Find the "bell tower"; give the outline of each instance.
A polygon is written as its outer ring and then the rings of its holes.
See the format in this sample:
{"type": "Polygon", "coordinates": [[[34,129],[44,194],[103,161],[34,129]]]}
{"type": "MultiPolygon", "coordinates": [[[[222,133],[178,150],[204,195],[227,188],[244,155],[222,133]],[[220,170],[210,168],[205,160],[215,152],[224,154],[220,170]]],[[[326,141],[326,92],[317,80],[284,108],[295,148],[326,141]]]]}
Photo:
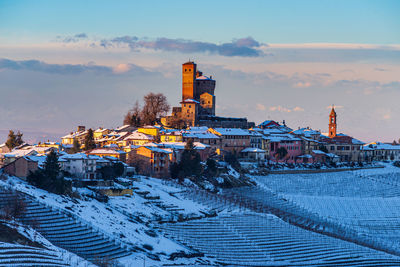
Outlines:
{"type": "Polygon", "coordinates": [[[332,109],[329,116],[329,137],[331,138],[336,137],[337,125],[336,120],[337,116],[333,105],[332,104],[332,109]]]}

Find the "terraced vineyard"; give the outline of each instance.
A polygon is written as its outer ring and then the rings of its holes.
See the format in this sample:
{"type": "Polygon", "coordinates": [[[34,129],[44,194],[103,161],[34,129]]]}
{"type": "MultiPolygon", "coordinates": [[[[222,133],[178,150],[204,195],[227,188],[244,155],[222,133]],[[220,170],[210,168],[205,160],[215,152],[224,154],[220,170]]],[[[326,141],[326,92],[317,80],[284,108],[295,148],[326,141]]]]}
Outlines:
{"type": "MultiPolygon", "coordinates": [[[[100,261],[104,259],[110,260],[126,256],[131,254],[128,249],[102,233],[97,231],[90,225],[86,224],[77,218],[66,212],[49,207],[21,193],[20,195],[26,204],[26,210],[20,220],[26,224],[31,225],[53,244],[72,252],[90,261],[100,261]]],[[[16,196],[8,191],[0,191],[0,207],[16,196]]]]}
{"type": "Polygon", "coordinates": [[[0,266],[50,266],[55,267],[66,266],[70,266],[70,264],[64,261],[61,256],[59,252],[49,250],[26,246],[19,245],[0,242],[0,266]]]}
{"type": "Polygon", "coordinates": [[[400,258],[386,253],[381,252],[338,239],[308,231],[284,222],[272,215],[234,213],[227,215],[221,215],[217,217],[181,223],[161,225],[166,235],[198,250],[224,264],[264,266],[270,265],[299,266],[303,265],[326,266],[400,266],[400,258]]]}

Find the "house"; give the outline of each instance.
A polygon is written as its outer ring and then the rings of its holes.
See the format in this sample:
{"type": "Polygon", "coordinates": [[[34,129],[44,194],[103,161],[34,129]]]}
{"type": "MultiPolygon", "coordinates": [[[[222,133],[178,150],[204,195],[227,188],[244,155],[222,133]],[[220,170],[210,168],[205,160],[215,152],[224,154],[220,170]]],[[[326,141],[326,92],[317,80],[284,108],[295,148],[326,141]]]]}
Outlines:
{"type": "Polygon", "coordinates": [[[221,150],[225,152],[232,153],[238,153],[244,149],[248,147],[250,147],[250,140],[251,134],[249,130],[237,128],[209,128],[209,131],[214,134],[220,137],[221,139],[221,150]]]}
{"type": "Polygon", "coordinates": [[[69,134],[65,136],[61,137],[62,141],[61,143],[64,145],[73,145],[74,141],[75,140],[76,140],[81,144],[83,144],[88,132],[85,128],[85,126],[78,126],[77,130],[76,132],[72,132],[69,134]]]}
{"type": "Polygon", "coordinates": [[[272,134],[267,137],[270,147],[269,151],[268,159],[272,159],[276,161],[281,162],[295,163],[297,157],[303,154],[303,144],[302,139],[292,134],[288,133],[284,133],[280,134],[272,134]],[[278,153],[280,148],[284,148],[287,153],[283,158],[280,158],[278,153]]]}
{"type": "Polygon", "coordinates": [[[22,156],[7,164],[3,166],[3,169],[6,174],[18,177],[24,179],[28,176],[30,172],[35,172],[38,168],[38,161],[36,161],[32,159],[28,156],[22,156]]]}
{"type": "Polygon", "coordinates": [[[190,128],[182,132],[183,140],[185,142],[186,142],[190,139],[192,139],[194,143],[195,142],[201,143],[210,146],[215,152],[217,149],[221,149],[222,139],[217,135],[211,132],[208,127],[190,127],[190,128]]]}
{"type": "Polygon", "coordinates": [[[371,142],[373,143],[366,144],[361,147],[362,158],[366,161],[369,162],[379,160],[377,161],[387,160],[396,161],[400,160],[400,145],[396,145],[378,142],[371,142]]]}
{"type": "MultiPolygon", "coordinates": [[[[186,144],[186,142],[163,142],[165,143],[161,143],[157,144],[158,147],[163,148],[169,149],[173,152],[171,160],[174,162],[179,162],[181,158],[182,152],[184,151],[186,144]]],[[[194,151],[195,149],[199,154],[202,161],[206,161],[215,151],[208,145],[198,142],[193,142],[194,151]]]]}
{"type": "Polygon", "coordinates": [[[279,127],[280,125],[280,124],[272,120],[267,120],[263,122],[258,125],[259,128],[264,129],[274,127],[279,127]]]}
{"type": "Polygon", "coordinates": [[[123,142],[121,142],[122,146],[137,145],[144,145],[151,142],[155,141],[155,136],[143,133],[138,130],[130,134],[123,139],[123,142]]]}
{"type": "Polygon", "coordinates": [[[170,130],[165,130],[161,132],[160,133],[160,141],[163,142],[182,142],[183,140],[183,136],[182,132],[174,129],[170,130]]]}
{"type": "Polygon", "coordinates": [[[103,139],[106,135],[108,135],[111,131],[110,129],[99,127],[101,128],[99,128],[94,131],[93,132],[93,136],[95,140],[103,139]]]}
{"type": "Polygon", "coordinates": [[[84,153],[77,153],[75,154],[67,154],[59,157],[59,162],[62,170],[70,173],[74,177],[82,179],[96,179],[96,158],[93,157],[84,153]]]}
{"type": "Polygon", "coordinates": [[[169,165],[172,158],[172,151],[169,149],[163,149],[156,146],[141,146],[136,149],[136,154],[138,158],[143,161],[144,167],[144,172],[150,175],[153,175],[159,177],[167,177],[169,174],[169,165]]]}
{"type": "Polygon", "coordinates": [[[266,158],[266,151],[257,147],[250,147],[246,148],[241,151],[240,152],[241,157],[247,159],[247,160],[260,161],[264,161],[266,158]]]}
{"type": "MultiPolygon", "coordinates": [[[[59,152],[64,150],[65,149],[63,145],[61,143],[57,142],[52,142],[49,141],[45,142],[42,143],[40,142],[34,147],[41,148],[50,148],[54,149],[55,152],[59,152]]],[[[51,150],[46,151],[44,152],[46,153],[51,150]]]]}
{"type": "Polygon", "coordinates": [[[362,155],[361,151],[364,144],[363,142],[352,137],[344,134],[336,134],[335,137],[326,137],[320,141],[324,142],[328,152],[339,156],[341,162],[342,161],[349,162],[349,161],[358,162],[362,161],[362,155]]]}

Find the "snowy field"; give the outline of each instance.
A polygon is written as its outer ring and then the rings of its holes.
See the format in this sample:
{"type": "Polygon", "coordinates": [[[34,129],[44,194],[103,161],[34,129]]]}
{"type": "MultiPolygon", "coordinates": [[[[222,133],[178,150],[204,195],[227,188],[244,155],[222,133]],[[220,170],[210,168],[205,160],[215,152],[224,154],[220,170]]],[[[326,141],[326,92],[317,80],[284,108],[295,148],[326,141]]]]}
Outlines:
{"type": "Polygon", "coordinates": [[[310,174],[293,174],[260,176],[256,177],[257,181],[264,186],[275,192],[280,196],[292,201],[300,207],[317,214],[332,221],[366,235],[379,238],[393,243],[392,246],[400,248],[400,169],[387,164],[384,169],[361,170],[345,172],[310,174]]]}

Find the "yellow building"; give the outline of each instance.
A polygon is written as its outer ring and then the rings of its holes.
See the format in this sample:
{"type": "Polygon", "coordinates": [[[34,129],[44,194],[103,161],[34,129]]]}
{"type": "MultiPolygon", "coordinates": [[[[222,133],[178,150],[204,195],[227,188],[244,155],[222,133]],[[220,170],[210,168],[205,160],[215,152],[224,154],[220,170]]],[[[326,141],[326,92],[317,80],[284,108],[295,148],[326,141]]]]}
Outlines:
{"type": "Polygon", "coordinates": [[[137,129],[138,132],[141,133],[148,135],[154,136],[154,137],[159,135],[159,128],[161,127],[156,126],[152,126],[148,125],[150,126],[144,126],[137,129]]]}
{"type": "Polygon", "coordinates": [[[106,129],[104,129],[100,127],[100,128],[96,130],[93,132],[93,136],[95,140],[101,139],[103,138],[111,132],[111,130],[104,128],[106,129]]]}
{"type": "Polygon", "coordinates": [[[182,133],[178,131],[173,131],[175,132],[161,133],[160,136],[160,142],[183,142],[183,138],[182,133]]]}

